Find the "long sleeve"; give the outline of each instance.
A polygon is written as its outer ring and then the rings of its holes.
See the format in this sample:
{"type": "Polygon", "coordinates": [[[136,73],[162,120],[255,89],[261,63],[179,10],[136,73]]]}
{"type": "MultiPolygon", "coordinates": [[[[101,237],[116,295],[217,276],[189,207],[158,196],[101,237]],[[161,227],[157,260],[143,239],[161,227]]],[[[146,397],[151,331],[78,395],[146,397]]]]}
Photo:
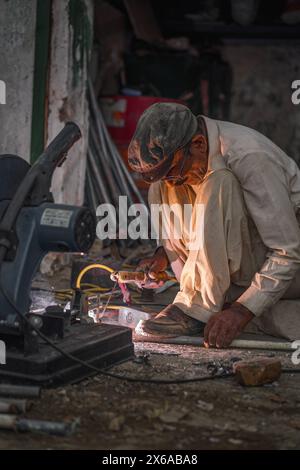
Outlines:
{"type": "Polygon", "coordinates": [[[247,223],[247,216],[244,206],[242,192],[238,181],[230,170],[225,169],[211,173],[198,188],[191,223],[191,234],[188,258],[183,269],[180,281],[181,287],[180,291],[175,298],[174,303],[186,313],[202,321],[207,321],[213,313],[222,310],[226,294],[231,284],[231,277],[236,273],[245,279],[250,279],[254,271],[251,261],[251,248],[247,223]],[[243,257],[247,257],[250,261],[247,265],[248,272],[241,272],[241,264],[243,257]]]}
{"type": "Polygon", "coordinates": [[[240,159],[232,168],[240,183],[243,191],[245,203],[249,213],[267,250],[267,258],[260,271],[256,273],[250,286],[237,300],[258,316],[278,301],[286,291],[300,266],[300,229],[290,197],[288,182],[283,168],[266,153],[252,153],[240,159]]]}

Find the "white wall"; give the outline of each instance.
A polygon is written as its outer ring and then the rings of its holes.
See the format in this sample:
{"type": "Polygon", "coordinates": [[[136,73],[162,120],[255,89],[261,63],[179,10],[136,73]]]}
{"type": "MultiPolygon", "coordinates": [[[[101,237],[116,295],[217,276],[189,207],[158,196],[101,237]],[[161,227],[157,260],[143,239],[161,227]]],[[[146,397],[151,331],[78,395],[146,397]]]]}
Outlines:
{"type": "Polygon", "coordinates": [[[6,104],[0,104],[0,154],[7,153],[17,154],[30,161],[31,128],[32,98],[33,90],[34,51],[35,37],[36,4],[36,0],[0,0],[0,80],[6,81],[6,104]]]}
{"type": "MultiPolygon", "coordinates": [[[[85,178],[88,129],[88,109],[86,95],[86,89],[87,71],[85,67],[77,72],[77,83],[74,87],[74,66],[72,54],[73,48],[73,28],[69,21],[68,0],[53,0],[53,26],[51,40],[49,96],[48,137],[49,142],[63,127],[65,122],[71,120],[76,122],[82,130],[83,138],[76,143],[69,153],[68,158],[62,167],[56,170],[54,176],[52,190],[56,202],[80,205],[83,201],[85,178]]],[[[87,9],[92,31],[92,0],[84,0],[87,9]]]]}

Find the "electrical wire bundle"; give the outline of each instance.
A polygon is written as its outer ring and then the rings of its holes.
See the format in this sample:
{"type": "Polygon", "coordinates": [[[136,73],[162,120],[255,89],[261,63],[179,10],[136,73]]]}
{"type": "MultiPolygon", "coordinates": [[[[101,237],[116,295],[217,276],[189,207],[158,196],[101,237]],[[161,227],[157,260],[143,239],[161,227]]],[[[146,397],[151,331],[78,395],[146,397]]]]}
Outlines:
{"type": "MultiPolygon", "coordinates": [[[[92,263],[82,268],[77,277],[75,284],[76,288],[86,295],[91,304],[99,305],[108,299],[117,298],[122,297],[122,290],[115,285],[112,287],[106,287],[92,283],[82,282],[85,274],[94,269],[104,270],[110,274],[114,272],[114,269],[105,264],[96,263],[92,263]]],[[[54,290],[55,297],[58,301],[63,302],[71,301],[74,293],[74,289],[61,289],[57,290],[54,290]]],[[[130,286],[132,300],[138,300],[140,296],[139,293],[140,289],[135,286],[130,286]]],[[[123,305],[114,305],[108,304],[106,308],[113,309],[117,309],[123,305]]],[[[123,264],[123,267],[131,267],[131,266],[123,264]]]]}

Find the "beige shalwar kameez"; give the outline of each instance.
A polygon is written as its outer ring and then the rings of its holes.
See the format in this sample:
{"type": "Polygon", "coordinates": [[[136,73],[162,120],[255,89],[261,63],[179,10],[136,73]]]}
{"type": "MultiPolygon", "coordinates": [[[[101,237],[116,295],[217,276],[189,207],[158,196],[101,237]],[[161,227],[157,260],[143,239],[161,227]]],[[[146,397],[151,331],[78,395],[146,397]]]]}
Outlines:
{"type": "Polygon", "coordinates": [[[255,319],[247,326],[247,331],[262,332],[291,339],[300,339],[300,171],[296,163],[271,141],[261,134],[247,127],[210,119],[203,116],[207,127],[209,144],[208,170],[202,182],[196,186],[171,186],[162,180],[152,184],[149,191],[149,204],[172,205],[181,229],[180,238],[172,232],[173,219],[163,218],[163,225],[169,229],[169,238],[160,240],[167,252],[174,272],[180,283],[180,289],[173,302],[191,317],[207,322],[212,314],[221,310],[225,302],[238,301],[254,313],[255,319]],[[181,210],[184,204],[192,204],[192,214],[190,220],[183,219],[181,210]],[[201,243],[196,248],[190,243],[201,237],[201,243]]]}

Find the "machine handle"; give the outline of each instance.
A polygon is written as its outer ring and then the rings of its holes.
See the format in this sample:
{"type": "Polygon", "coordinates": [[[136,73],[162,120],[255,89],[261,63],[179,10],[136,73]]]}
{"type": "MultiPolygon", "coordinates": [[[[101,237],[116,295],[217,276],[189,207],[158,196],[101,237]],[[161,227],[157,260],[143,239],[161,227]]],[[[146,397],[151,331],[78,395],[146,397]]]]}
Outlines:
{"type": "Polygon", "coordinates": [[[44,202],[53,202],[53,198],[50,190],[53,173],[56,167],[61,166],[66,159],[69,150],[77,140],[81,139],[81,132],[78,126],[73,122],[68,122],[65,126],[43,152],[34,164],[29,172],[30,174],[31,171],[35,180],[31,191],[30,192],[30,197],[29,204],[35,206],[39,205],[44,202]]]}
{"type": "Polygon", "coordinates": [[[81,138],[81,132],[79,127],[73,122],[68,122],[65,126],[48,146],[41,155],[38,159],[33,166],[33,168],[38,168],[42,167],[44,171],[53,172],[57,166],[61,166],[66,158],[67,153],[74,143],[81,138]]]}
{"type": "Polygon", "coordinates": [[[9,240],[5,237],[5,233],[9,233],[12,229],[14,225],[19,212],[27,200],[27,205],[37,206],[44,202],[53,202],[53,198],[50,189],[53,172],[57,166],[61,165],[66,158],[67,152],[72,146],[81,136],[81,132],[78,126],[72,122],[68,122],[65,126],[49,145],[27,173],[17,190],[13,198],[9,204],[3,218],[0,223],[0,233],[2,234],[0,238],[0,265],[3,260],[8,247],[9,240]]]}

